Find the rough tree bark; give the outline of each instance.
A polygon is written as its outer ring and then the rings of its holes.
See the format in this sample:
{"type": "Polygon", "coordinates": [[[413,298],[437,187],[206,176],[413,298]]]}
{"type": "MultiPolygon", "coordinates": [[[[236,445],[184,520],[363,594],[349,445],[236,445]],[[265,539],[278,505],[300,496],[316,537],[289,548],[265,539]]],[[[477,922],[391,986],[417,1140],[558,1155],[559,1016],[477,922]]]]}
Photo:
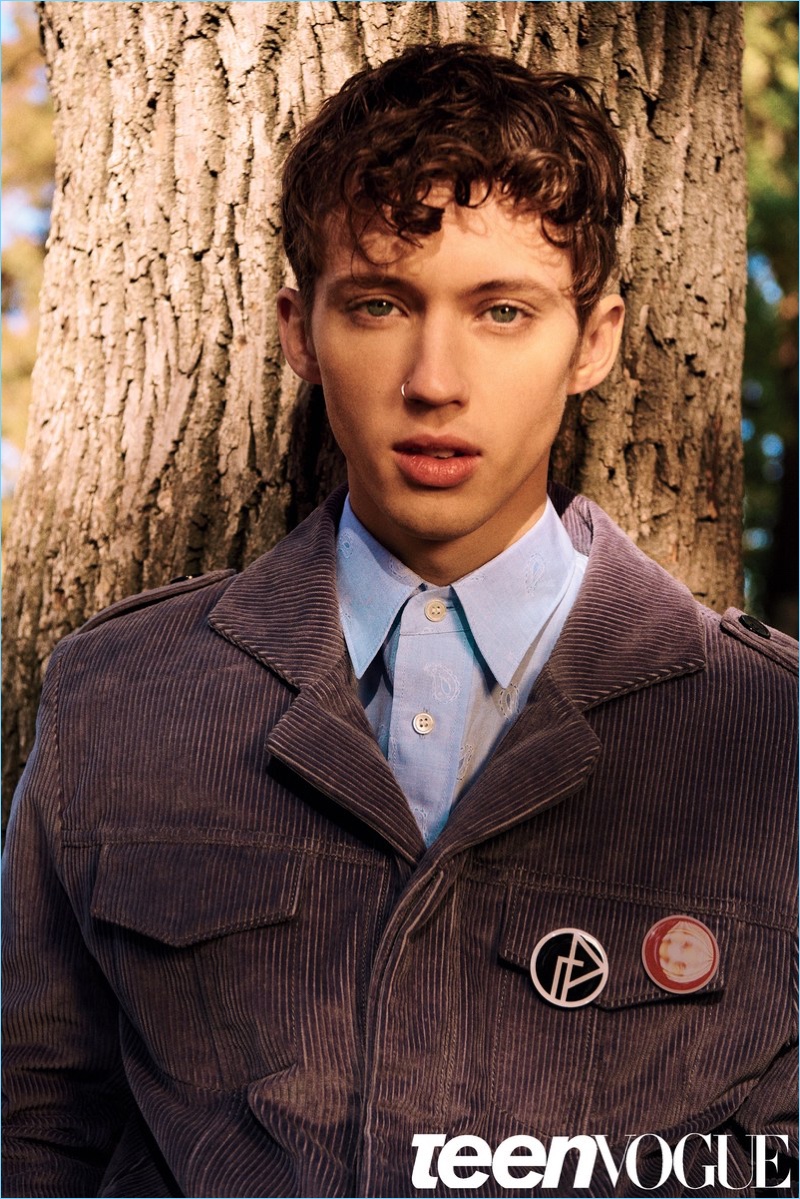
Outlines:
{"type": "Polygon", "coordinates": [[[738,3],[161,3],[46,3],[39,5],[56,115],[57,174],[28,447],[6,551],[5,778],[8,792],[30,750],[41,672],[55,641],[113,599],[182,574],[246,564],[291,528],[344,473],[315,391],[298,387],[280,358],[272,297],[287,275],[277,238],[276,201],[281,160],[300,122],[357,67],[385,59],[410,41],[477,39],[540,69],[568,69],[595,77],[629,157],[631,202],[623,233],[620,285],[629,309],[620,364],[602,388],[570,403],[555,458],[555,474],[600,501],[643,547],[714,607],[740,598],[740,502],[739,391],[743,322],[745,196],[740,87],[742,12],[738,3]]]}

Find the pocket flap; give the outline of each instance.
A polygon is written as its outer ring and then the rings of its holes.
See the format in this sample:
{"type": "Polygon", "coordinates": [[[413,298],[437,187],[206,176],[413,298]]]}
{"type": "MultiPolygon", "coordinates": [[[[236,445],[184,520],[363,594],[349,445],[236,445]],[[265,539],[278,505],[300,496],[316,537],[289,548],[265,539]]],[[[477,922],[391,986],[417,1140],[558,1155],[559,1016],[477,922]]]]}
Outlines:
{"type": "Polygon", "coordinates": [[[91,905],[92,917],[116,924],[178,948],[232,932],[282,922],[296,915],[303,858],[299,854],[256,847],[202,842],[105,843],[101,850],[91,905]]]}
{"type": "Polygon", "coordinates": [[[726,920],[697,911],[689,901],[660,906],[612,898],[606,899],[542,891],[530,888],[511,887],[507,895],[498,955],[504,960],[529,972],[535,946],[549,933],[563,928],[588,933],[599,941],[607,955],[609,971],[606,985],[592,1004],[598,1008],[609,1009],[665,1000],[680,1001],[723,991],[726,944],[730,943],[726,920]],[[719,964],[716,972],[705,985],[695,991],[679,994],[657,986],[645,971],[642,956],[642,945],[649,930],[663,917],[683,915],[699,920],[713,933],[719,948],[719,964]]]}

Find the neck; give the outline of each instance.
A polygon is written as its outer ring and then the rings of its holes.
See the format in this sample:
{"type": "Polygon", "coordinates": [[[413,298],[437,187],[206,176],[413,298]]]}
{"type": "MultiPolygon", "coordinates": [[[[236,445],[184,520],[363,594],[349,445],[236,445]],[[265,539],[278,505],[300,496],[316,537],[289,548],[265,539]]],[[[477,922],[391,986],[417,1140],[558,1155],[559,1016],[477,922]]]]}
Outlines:
{"type": "Polygon", "coordinates": [[[436,586],[446,586],[469,574],[496,557],[521,537],[538,522],[546,508],[546,494],[534,511],[509,527],[495,529],[484,526],[460,536],[441,540],[424,539],[394,527],[388,530],[363,517],[354,505],[355,514],[373,536],[407,567],[425,581],[436,586]]]}

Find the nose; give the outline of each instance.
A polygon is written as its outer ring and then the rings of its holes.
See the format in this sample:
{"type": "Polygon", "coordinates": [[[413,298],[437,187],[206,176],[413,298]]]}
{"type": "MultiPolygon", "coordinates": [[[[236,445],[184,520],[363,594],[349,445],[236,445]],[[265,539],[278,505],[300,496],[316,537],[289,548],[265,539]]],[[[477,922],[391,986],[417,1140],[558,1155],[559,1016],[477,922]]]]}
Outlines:
{"type": "Polygon", "coordinates": [[[453,404],[467,404],[468,394],[464,358],[460,351],[457,322],[444,315],[425,314],[418,327],[418,335],[414,340],[403,387],[403,396],[407,403],[437,407],[453,404]]]}

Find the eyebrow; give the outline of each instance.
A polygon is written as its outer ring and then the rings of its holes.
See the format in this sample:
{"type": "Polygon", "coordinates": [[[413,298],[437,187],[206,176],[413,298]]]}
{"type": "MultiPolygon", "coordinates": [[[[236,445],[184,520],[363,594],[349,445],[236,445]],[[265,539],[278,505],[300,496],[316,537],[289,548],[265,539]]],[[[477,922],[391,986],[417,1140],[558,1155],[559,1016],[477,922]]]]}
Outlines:
{"type": "Polygon", "coordinates": [[[409,285],[398,277],[376,272],[372,273],[355,275],[350,273],[336,277],[327,287],[328,294],[334,299],[355,290],[365,290],[377,288],[408,286],[409,285]]]}
{"type": "MultiPolygon", "coordinates": [[[[550,287],[527,276],[489,279],[461,293],[462,298],[479,298],[485,294],[522,293],[534,297],[541,303],[551,303],[559,299],[562,293],[558,289],[550,287]]],[[[355,291],[388,288],[416,291],[414,283],[408,279],[381,272],[342,275],[332,280],[327,290],[330,297],[335,300],[355,291]]]]}
{"type": "Polygon", "coordinates": [[[510,295],[514,294],[531,296],[542,305],[549,303],[556,303],[564,296],[559,289],[550,287],[546,284],[524,275],[518,278],[487,279],[486,283],[478,283],[475,288],[470,288],[467,295],[474,296],[478,299],[483,295],[510,295]]]}
{"type": "Polygon", "coordinates": [[[486,281],[477,285],[466,293],[471,296],[479,296],[489,293],[525,293],[538,297],[542,302],[551,301],[560,297],[562,293],[558,289],[550,287],[527,276],[500,278],[486,281]]]}

